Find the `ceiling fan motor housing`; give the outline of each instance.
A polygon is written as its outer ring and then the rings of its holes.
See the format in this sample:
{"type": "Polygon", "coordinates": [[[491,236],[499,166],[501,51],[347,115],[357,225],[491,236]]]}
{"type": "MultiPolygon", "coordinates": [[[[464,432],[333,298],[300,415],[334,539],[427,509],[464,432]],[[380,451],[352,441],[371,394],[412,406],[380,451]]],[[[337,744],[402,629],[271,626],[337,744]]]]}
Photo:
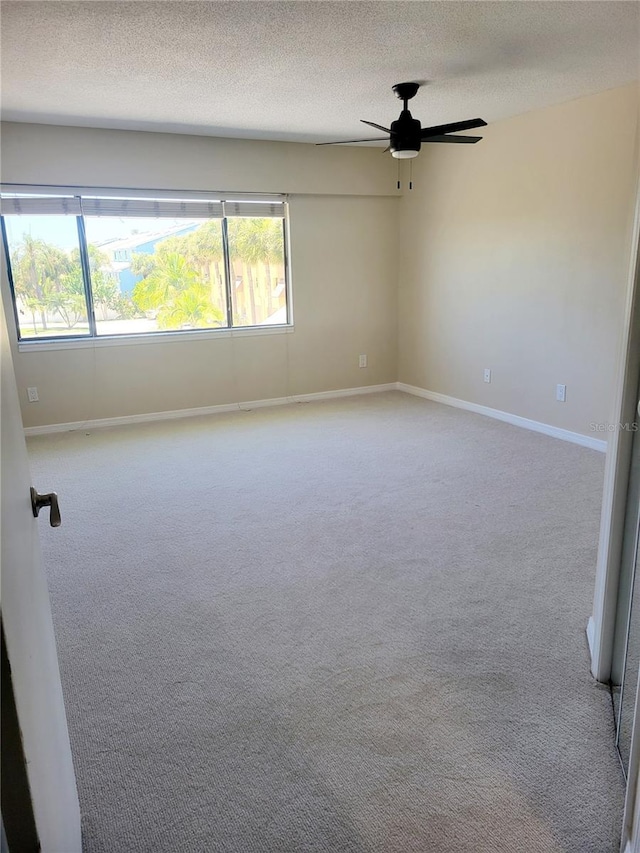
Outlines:
{"type": "MultiPolygon", "coordinates": [[[[396,84],[392,88],[398,98],[403,101],[403,108],[398,119],[391,123],[390,128],[361,118],[361,122],[389,135],[389,150],[395,159],[410,159],[419,155],[422,141],[433,143],[475,144],[483,137],[462,135],[455,135],[460,131],[486,126],[486,122],[479,118],[422,128],[420,121],[413,119],[408,108],[408,101],[414,97],[421,85],[415,81],[396,84]]],[[[321,142],[316,145],[331,145],[383,141],[379,136],[374,138],[346,140],[342,142],[321,142]]]]}
{"type": "Polygon", "coordinates": [[[411,113],[407,110],[403,110],[398,119],[390,124],[390,149],[392,156],[401,159],[416,157],[421,148],[421,122],[412,118],[411,113]]]}

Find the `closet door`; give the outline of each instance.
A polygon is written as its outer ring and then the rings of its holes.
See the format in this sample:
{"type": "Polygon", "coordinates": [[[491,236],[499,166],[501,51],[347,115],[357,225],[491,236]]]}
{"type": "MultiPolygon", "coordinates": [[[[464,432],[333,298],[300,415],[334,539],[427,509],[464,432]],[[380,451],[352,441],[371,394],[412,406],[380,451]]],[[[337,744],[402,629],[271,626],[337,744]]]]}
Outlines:
{"type": "Polygon", "coordinates": [[[616,719],[616,742],[624,770],[628,773],[631,738],[640,663],[640,563],[639,543],[640,537],[640,432],[635,432],[633,441],[622,554],[612,673],[612,694],[616,719]]]}

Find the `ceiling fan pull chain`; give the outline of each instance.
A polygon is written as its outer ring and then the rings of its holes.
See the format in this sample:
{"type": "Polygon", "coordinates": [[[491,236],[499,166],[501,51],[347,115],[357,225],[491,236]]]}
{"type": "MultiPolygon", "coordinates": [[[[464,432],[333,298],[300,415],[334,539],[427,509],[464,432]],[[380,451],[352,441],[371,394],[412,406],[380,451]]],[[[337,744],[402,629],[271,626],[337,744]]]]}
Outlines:
{"type": "Polygon", "coordinates": [[[411,158],[409,166],[410,170],[409,181],[409,190],[413,190],[412,175],[412,167],[413,161],[411,158]]]}
{"type": "Polygon", "coordinates": [[[399,190],[401,189],[400,170],[400,160],[397,160],[397,189],[399,190]]]}

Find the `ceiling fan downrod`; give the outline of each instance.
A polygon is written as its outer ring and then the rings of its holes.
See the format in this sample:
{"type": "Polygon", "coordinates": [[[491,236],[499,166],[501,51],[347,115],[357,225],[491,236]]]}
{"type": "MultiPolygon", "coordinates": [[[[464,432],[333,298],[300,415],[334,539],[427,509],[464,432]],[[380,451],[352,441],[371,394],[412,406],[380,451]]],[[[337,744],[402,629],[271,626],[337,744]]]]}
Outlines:
{"type": "Polygon", "coordinates": [[[413,98],[417,94],[420,84],[413,82],[407,82],[403,83],[395,84],[392,88],[398,98],[403,101],[403,110],[408,110],[407,104],[409,100],[413,98]]]}

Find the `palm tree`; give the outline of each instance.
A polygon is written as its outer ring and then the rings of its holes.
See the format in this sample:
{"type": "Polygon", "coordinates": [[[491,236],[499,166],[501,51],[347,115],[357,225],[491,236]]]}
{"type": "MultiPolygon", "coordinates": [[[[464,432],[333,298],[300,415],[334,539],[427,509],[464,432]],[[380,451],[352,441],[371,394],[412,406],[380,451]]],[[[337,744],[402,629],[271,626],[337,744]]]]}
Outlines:
{"type": "Polygon", "coordinates": [[[200,278],[184,256],[176,252],[158,253],[153,269],[147,277],[138,282],[135,286],[132,294],[134,303],[142,310],[158,310],[163,306],[167,304],[180,292],[200,282],[200,278]]]}
{"type": "Polygon", "coordinates": [[[194,268],[200,270],[204,279],[211,282],[211,291],[212,300],[221,306],[225,305],[226,299],[223,268],[224,254],[221,222],[217,218],[205,222],[189,234],[169,238],[163,241],[157,248],[157,252],[172,251],[178,252],[184,256],[194,268]]]}
{"type": "Polygon", "coordinates": [[[21,242],[14,251],[11,259],[16,295],[29,302],[30,310],[37,310],[40,314],[42,329],[47,330],[47,318],[48,298],[55,289],[51,284],[59,281],[61,275],[68,271],[69,259],[61,250],[39,238],[24,233],[21,242]]]}
{"type": "MultiPolygon", "coordinates": [[[[91,289],[95,306],[101,305],[103,320],[107,319],[108,308],[116,308],[119,296],[118,287],[107,271],[110,265],[109,257],[96,246],[88,243],[87,250],[91,282],[91,289]]],[[[80,251],[75,249],[71,253],[72,261],[77,264],[80,270],[80,251]]]]}
{"type": "Polygon", "coordinates": [[[224,253],[221,224],[220,220],[215,219],[208,221],[189,236],[190,247],[193,246],[193,262],[200,267],[205,266],[208,273],[213,263],[217,289],[217,295],[212,292],[212,299],[220,305],[225,305],[226,298],[223,269],[224,253]]]}
{"type": "Polygon", "coordinates": [[[206,328],[221,324],[224,319],[223,312],[212,303],[210,291],[205,283],[196,283],[179,293],[159,310],[157,318],[159,328],[164,329],[189,326],[199,328],[206,328]]]}
{"type": "Polygon", "coordinates": [[[187,326],[200,328],[220,325],[224,320],[224,313],[214,302],[209,284],[194,268],[191,260],[176,250],[177,246],[172,237],[171,245],[157,248],[153,256],[153,268],[149,274],[135,285],[133,293],[133,302],[144,311],[155,310],[158,328],[165,329],[187,326]]]}
{"type": "Polygon", "coordinates": [[[68,271],[61,274],[55,279],[47,279],[44,283],[44,290],[47,304],[51,311],[59,315],[70,330],[83,318],[87,318],[87,309],[84,284],[84,279],[81,267],[70,263],[68,267],[68,271]]]}
{"type": "Polygon", "coordinates": [[[153,271],[155,268],[156,262],[152,254],[141,252],[143,253],[133,253],[131,260],[131,274],[144,278],[148,277],[153,271]]]}
{"type": "Polygon", "coordinates": [[[264,218],[255,220],[260,249],[261,260],[265,267],[267,283],[267,317],[273,313],[273,286],[271,274],[271,264],[281,262],[284,257],[284,237],[282,220],[278,218],[264,218]]]}
{"type": "Polygon", "coordinates": [[[35,296],[29,295],[21,295],[21,299],[27,309],[30,312],[34,336],[37,336],[38,332],[36,319],[36,315],[41,311],[43,303],[35,296]]]}
{"type": "Polygon", "coordinates": [[[284,255],[282,221],[278,218],[234,218],[229,221],[229,240],[232,259],[245,265],[249,288],[249,296],[253,325],[257,320],[253,270],[260,265],[264,266],[266,279],[267,317],[273,313],[273,292],[271,277],[271,264],[280,261],[284,255]]]}
{"type": "Polygon", "coordinates": [[[259,245],[253,227],[254,220],[247,218],[238,218],[234,217],[228,221],[229,235],[229,248],[232,264],[237,262],[244,266],[247,274],[248,292],[251,315],[251,325],[255,325],[257,321],[253,267],[260,259],[259,245]]]}

